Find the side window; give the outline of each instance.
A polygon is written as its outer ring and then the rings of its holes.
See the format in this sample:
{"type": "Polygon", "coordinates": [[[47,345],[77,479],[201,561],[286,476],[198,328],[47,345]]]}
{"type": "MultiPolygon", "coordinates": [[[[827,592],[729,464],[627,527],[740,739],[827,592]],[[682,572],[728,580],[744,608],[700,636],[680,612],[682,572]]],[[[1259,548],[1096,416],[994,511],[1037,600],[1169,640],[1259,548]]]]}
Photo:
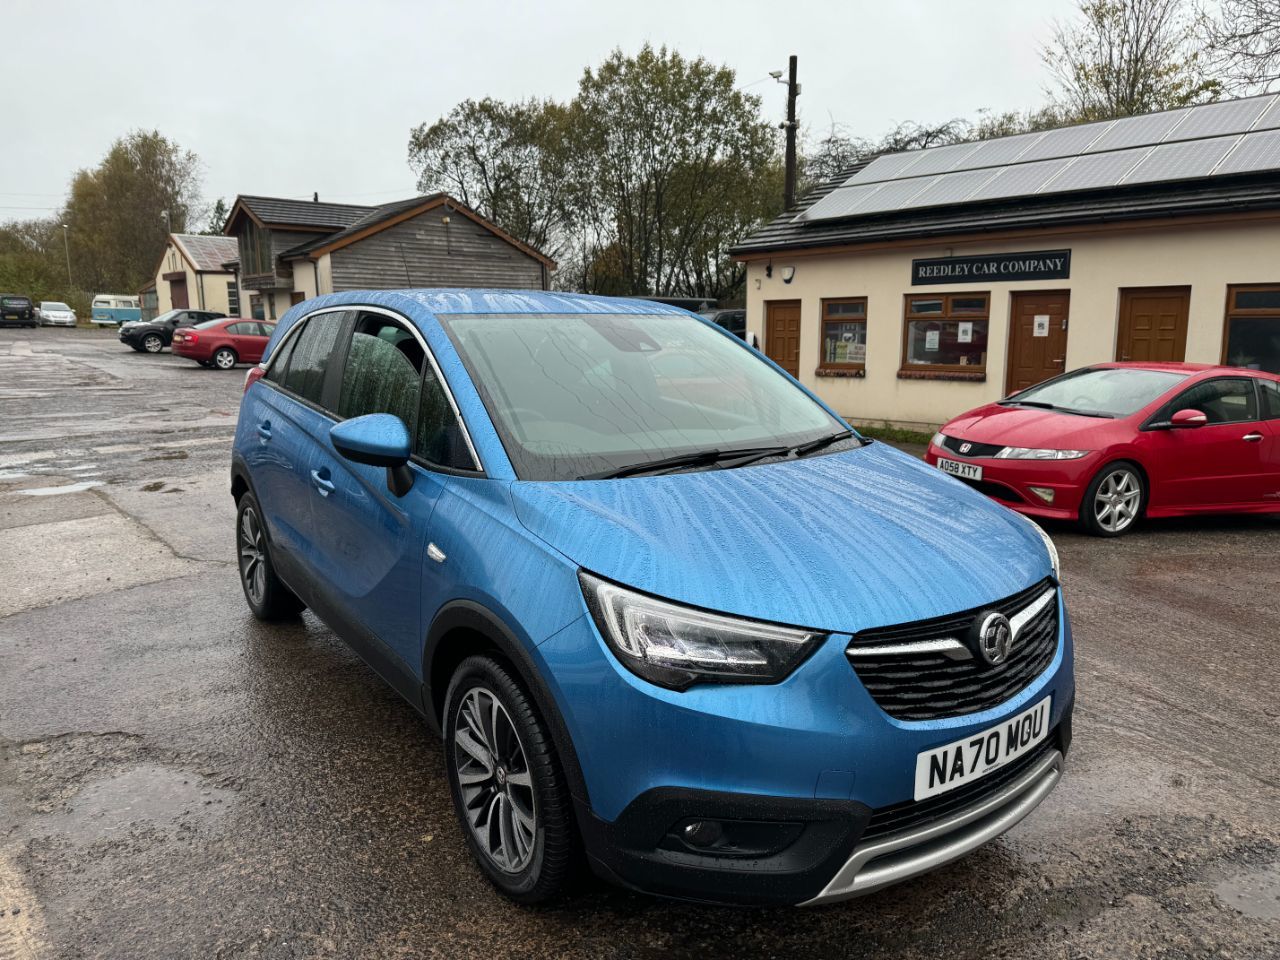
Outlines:
{"type": "Polygon", "coordinates": [[[416,337],[393,319],[379,314],[361,314],[354,327],[343,373],[338,412],[344,419],[375,413],[388,413],[398,416],[411,431],[414,426],[419,385],[425,358],[423,350],[416,337]]]}
{"type": "Polygon", "coordinates": [[[274,325],[262,323],[255,323],[256,335],[266,337],[270,337],[273,333],[275,328],[274,325]]]}
{"type": "Polygon", "coordinates": [[[290,356],[298,340],[298,336],[292,336],[282,345],[278,345],[271,359],[263,379],[283,385],[284,377],[288,367],[290,356]]]}
{"type": "Polygon", "coordinates": [[[1222,424],[1258,420],[1257,396],[1252,378],[1223,378],[1204,382],[1188,389],[1172,401],[1163,420],[1184,409],[1195,409],[1206,413],[1208,424],[1222,424]]]}
{"type": "Polygon", "coordinates": [[[460,425],[449,402],[444,389],[432,368],[429,364],[423,377],[414,447],[414,454],[430,462],[457,469],[474,470],[476,466],[467,448],[460,425]]]}
{"type": "Polygon", "coordinates": [[[297,337],[297,341],[289,357],[282,386],[299,396],[318,405],[321,401],[325,377],[342,324],[344,314],[336,312],[312,317],[297,337]]]}
{"type": "Polygon", "coordinates": [[[1280,420],[1280,382],[1258,379],[1257,383],[1261,397],[1262,418],[1268,420],[1280,420]]]}
{"type": "Polygon", "coordinates": [[[258,335],[259,324],[251,322],[244,322],[229,325],[227,329],[229,333],[235,336],[253,336],[258,335]]]}

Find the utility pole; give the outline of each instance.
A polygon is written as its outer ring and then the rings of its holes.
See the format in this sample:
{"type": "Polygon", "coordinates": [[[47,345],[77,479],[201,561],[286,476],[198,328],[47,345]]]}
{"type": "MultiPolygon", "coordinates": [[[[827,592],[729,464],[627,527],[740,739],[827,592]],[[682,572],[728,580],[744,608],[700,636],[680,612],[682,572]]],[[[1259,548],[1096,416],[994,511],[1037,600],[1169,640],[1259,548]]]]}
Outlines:
{"type": "MultiPolygon", "coordinates": [[[[784,168],[784,208],[789,210],[795,207],[796,180],[797,174],[796,139],[798,125],[796,119],[796,100],[801,88],[797,81],[797,55],[791,55],[789,59],[787,110],[786,121],[780,125],[785,131],[786,137],[784,168]]],[[[781,84],[781,71],[776,71],[769,74],[781,84]]]]}
{"type": "Polygon", "coordinates": [[[66,262],[67,266],[69,290],[73,286],[71,268],[71,263],[69,249],[69,225],[65,223],[61,225],[64,233],[64,247],[66,255],[66,262]]]}

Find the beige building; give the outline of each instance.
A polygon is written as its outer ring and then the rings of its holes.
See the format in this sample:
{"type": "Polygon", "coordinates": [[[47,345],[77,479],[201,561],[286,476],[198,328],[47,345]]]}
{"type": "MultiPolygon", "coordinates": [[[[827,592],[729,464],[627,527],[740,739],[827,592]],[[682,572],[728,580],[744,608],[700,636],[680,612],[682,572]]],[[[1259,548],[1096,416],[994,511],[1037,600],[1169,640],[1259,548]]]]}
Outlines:
{"type": "Polygon", "coordinates": [[[964,411],[1073,368],[1110,360],[1170,360],[1248,366],[1280,372],[1280,98],[1268,96],[1009,138],[889,155],[856,165],[737,247],[734,254],[746,263],[747,328],[761,336],[765,352],[853,422],[933,427],[964,411]]]}
{"type": "Polygon", "coordinates": [[[150,283],[142,293],[154,315],[185,308],[214,311],[230,316],[239,316],[240,296],[236,275],[226,264],[237,256],[237,246],[234,240],[226,237],[188,234],[170,234],[163,254],[150,283]],[[154,287],[154,303],[150,302],[154,287]]]}
{"type": "Polygon", "coordinates": [[[553,261],[446,194],[432,194],[372,207],[245,195],[237,197],[223,231],[238,248],[240,283],[249,298],[251,315],[259,319],[277,319],[294,304],[318,295],[349,290],[444,286],[549,289],[553,261]]]}

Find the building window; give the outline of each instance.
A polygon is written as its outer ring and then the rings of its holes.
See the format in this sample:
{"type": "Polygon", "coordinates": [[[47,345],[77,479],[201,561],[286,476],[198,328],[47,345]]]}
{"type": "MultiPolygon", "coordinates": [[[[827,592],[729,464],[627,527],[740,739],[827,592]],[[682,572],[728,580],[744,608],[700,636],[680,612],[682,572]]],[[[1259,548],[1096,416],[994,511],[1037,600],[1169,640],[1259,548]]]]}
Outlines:
{"type": "Polygon", "coordinates": [[[954,374],[963,379],[980,379],[985,376],[988,342],[989,294],[966,294],[911,295],[906,298],[902,376],[954,374]]]}
{"type": "Polygon", "coordinates": [[[1251,285],[1228,287],[1225,339],[1223,362],[1228,365],[1280,374],[1280,285],[1251,285]]]}
{"type": "Polygon", "coordinates": [[[234,281],[227,281],[227,289],[228,311],[230,316],[237,317],[240,315],[239,294],[238,284],[234,281]]]}
{"type": "Polygon", "coordinates": [[[817,373],[821,375],[832,375],[861,376],[865,368],[867,300],[862,298],[824,299],[821,303],[821,322],[822,338],[820,364],[817,373]]]}
{"type": "Polygon", "coordinates": [[[255,319],[260,320],[265,320],[266,318],[262,296],[257,294],[251,294],[250,299],[251,316],[255,319]]]}

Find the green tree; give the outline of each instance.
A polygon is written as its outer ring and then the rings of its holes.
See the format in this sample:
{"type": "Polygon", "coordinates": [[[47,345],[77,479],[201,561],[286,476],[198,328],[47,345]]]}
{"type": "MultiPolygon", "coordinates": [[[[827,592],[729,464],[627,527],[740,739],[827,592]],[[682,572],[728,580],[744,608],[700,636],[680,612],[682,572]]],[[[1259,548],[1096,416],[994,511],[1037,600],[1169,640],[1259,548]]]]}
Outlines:
{"type": "Polygon", "coordinates": [[[89,300],[68,281],[62,227],[56,219],[44,219],[10,222],[0,225],[0,292],[10,292],[30,296],[34,301],[53,300],[68,302],[84,316],[89,300]]]}
{"type": "Polygon", "coordinates": [[[221,235],[230,212],[230,208],[223,198],[218,198],[208,215],[206,224],[202,233],[206,235],[221,235]]]}
{"type": "Polygon", "coordinates": [[[200,204],[199,158],[156,131],[134,131],[115,141],[97,167],[75,173],[61,221],[69,225],[72,263],[77,287],[92,291],[132,292],[138,289],[149,279],[166,241],[167,232],[185,232],[200,204]]]}
{"type": "Polygon", "coordinates": [[[1042,58],[1056,82],[1050,93],[1053,107],[1062,118],[1072,120],[1101,120],[1172,108],[1212,100],[1221,93],[1222,83],[1210,76],[1208,60],[1197,39],[1194,22],[1184,0],[1079,0],[1079,17],[1071,23],[1056,25],[1050,42],[1042,49],[1042,58]]]}
{"type": "Polygon", "coordinates": [[[565,107],[548,100],[531,99],[514,105],[488,98],[461,102],[435,124],[422,124],[410,132],[409,163],[418,175],[418,188],[425,193],[446,191],[514,236],[556,258],[565,242],[563,232],[565,193],[565,107]]]}

